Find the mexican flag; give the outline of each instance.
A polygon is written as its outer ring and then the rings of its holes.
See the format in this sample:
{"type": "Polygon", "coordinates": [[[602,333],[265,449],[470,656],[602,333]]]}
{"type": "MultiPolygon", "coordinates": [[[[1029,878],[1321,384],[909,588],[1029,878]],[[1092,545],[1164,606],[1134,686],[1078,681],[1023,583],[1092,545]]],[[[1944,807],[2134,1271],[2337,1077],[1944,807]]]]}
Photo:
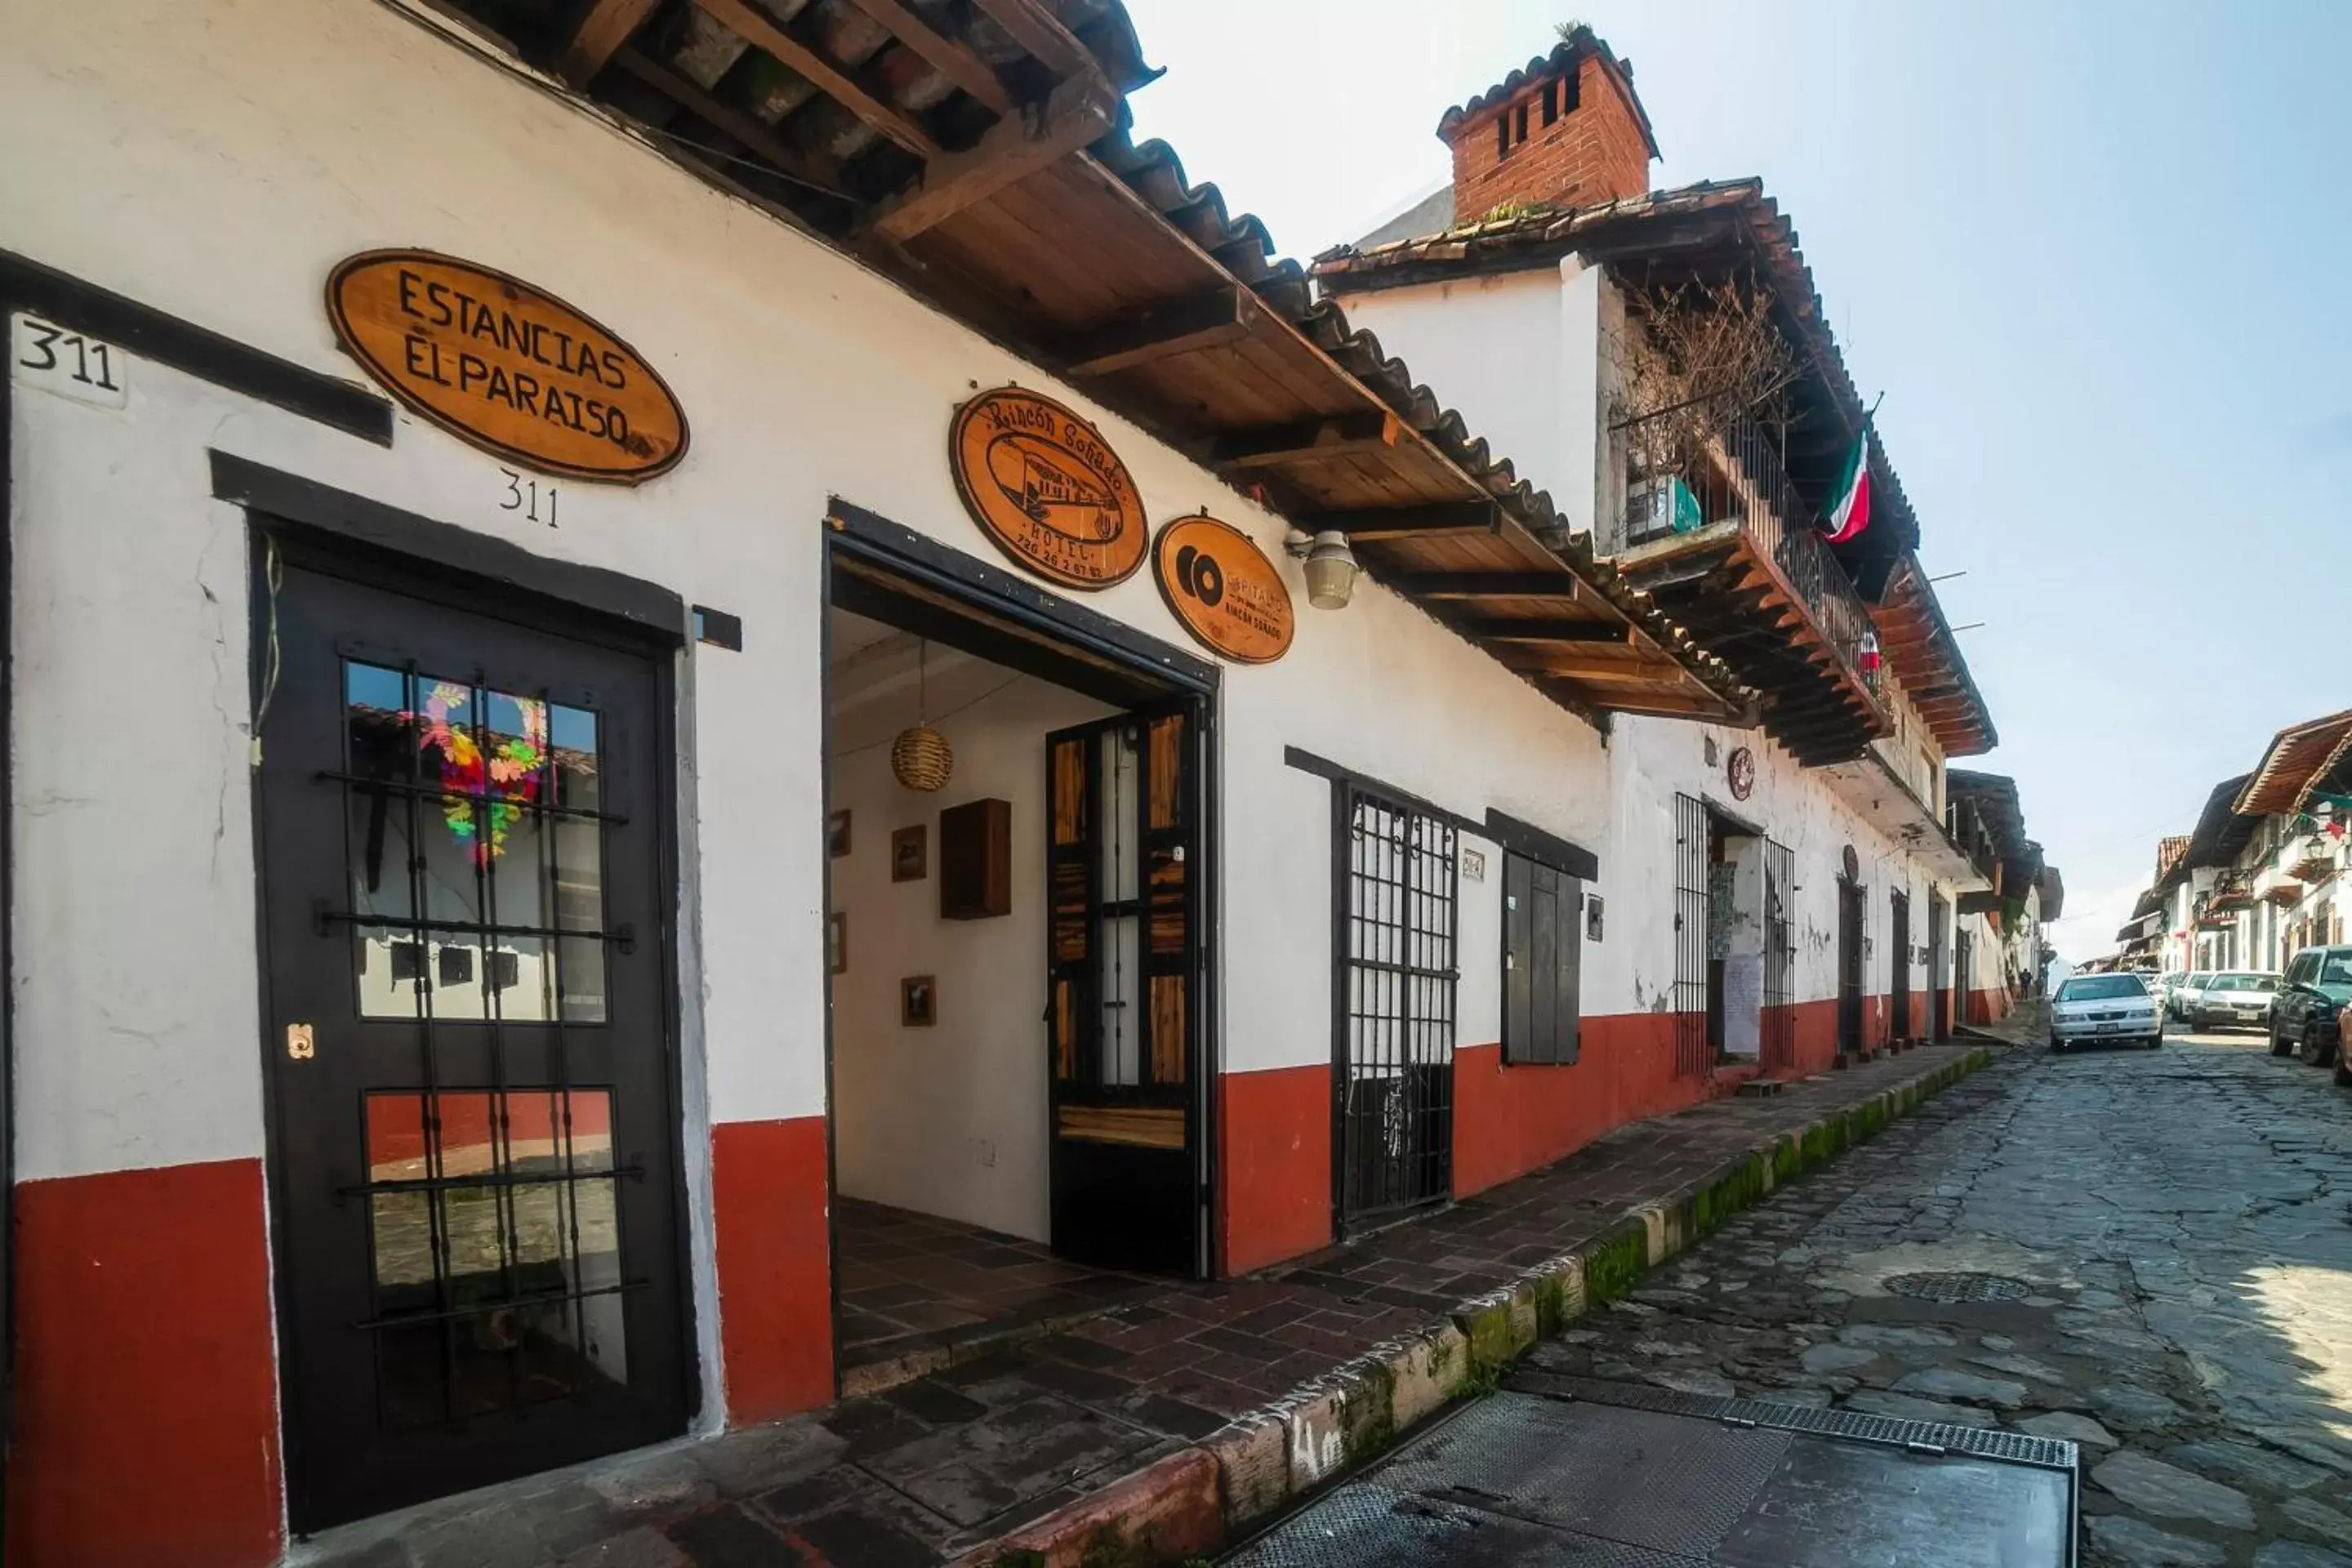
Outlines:
{"type": "Polygon", "coordinates": [[[1869,524],[1871,510],[1869,456],[1871,416],[1866,415],[1860,433],[1845,464],[1822,529],[1830,543],[1844,543],[1859,536],[1869,524]]]}

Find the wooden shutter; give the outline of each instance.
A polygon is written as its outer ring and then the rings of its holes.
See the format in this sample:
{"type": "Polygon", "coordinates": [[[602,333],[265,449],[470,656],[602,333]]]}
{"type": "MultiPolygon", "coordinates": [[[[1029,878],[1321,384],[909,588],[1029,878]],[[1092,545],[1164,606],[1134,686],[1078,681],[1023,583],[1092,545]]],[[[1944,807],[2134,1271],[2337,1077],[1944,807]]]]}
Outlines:
{"type": "Polygon", "coordinates": [[[1049,991],[1047,1018],[1053,1079],[1064,1085],[1094,1075],[1092,1037],[1099,1024],[1093,959],[1093,940],[1096,925],[1096,834],[1093,756],[1088,736],[1072,735],[1054,740],[1049,750],[1048,936],[1049,991]]]}
{"type": "Polygon", "coordinates": [[[1578,1060],[1580,1044],[1580,922],[1582,890],[1580,879],[1540,861],[1507,851],[1504,859],[1504,1054],[1506,1062],[1523,1065],[1569,1065],[1578,1060]]]}
{"type": "Polygon", "coordinates": [[[1146,869],[1143,890],[1147,904],[1144,968],[1148,988],[1147,1081],[1160,1086],[1182,1085],[1188,1077],[1190,1000],[1195,963],[1192,877],[1191,736],[1187,714],[1180,710],[1150,718],[1146,725],[1142,837],[1146,869]]]}

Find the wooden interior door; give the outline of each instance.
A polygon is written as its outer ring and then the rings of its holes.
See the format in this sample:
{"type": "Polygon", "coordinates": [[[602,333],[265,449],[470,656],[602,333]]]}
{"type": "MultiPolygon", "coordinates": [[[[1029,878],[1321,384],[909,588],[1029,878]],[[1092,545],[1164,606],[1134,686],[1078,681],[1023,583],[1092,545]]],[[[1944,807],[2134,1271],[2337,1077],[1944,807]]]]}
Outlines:
{"type": "Polygon", "coordinates": [[[1200,1268],[1200,1097],[1201,763],[1195,709],[1190,702],[1131,712],[1047,736],[1047,1038],[1051,1110],[1051,1244],[1061,1257],[1099,1267],[1191,1275],[1200,1268]]]}

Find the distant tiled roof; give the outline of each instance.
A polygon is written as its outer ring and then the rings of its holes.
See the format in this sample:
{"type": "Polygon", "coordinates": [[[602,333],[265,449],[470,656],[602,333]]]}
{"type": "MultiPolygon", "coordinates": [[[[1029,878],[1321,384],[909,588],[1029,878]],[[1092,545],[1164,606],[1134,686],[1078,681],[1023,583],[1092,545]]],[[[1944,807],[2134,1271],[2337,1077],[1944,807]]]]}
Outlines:
{"type": "Polygon", "coordinates": [[[1579,26],[1547,54],[1531,58],[1526,65],[1442,116],[1437,133],[1443,138],[1463,121],[1509,99],[1529,85],[1576,70],[1585,58],[1597,57],[1622,81],[1652,158],[1660,156],[1651,122],[1632,85],[1632,61],[1620,58],[1590,27],[1579,26]]]}

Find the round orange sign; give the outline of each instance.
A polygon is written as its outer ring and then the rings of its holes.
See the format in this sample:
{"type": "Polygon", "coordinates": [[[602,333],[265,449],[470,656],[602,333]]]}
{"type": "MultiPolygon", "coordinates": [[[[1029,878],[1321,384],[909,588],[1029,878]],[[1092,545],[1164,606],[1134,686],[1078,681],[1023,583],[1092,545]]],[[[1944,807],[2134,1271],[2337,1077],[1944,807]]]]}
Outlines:
{"type": "Polygon", "coordinates": [[[426,251],[399,248],[362,253],[337,265],[327,284],[328,310],[339,340],[367,373],[411,409],[456,436],[521,467],[576,479],[634,484],[668,470],[684,455],[689,437],[683,409],[661,378],[627,343],[568,305],[504,273],[426,251]]]}
{"type": "Polygon", "coordinates": [[[1206,647],[1241,663],[1267,663],[1284,656],[1295,635],[1295,612],[1290,594],[1274,563],[1245,533],[1206,514],[1171,521],[1160,532],[1153,552],[1155,577],[1172,613],[1206,647]]]}
{"type": "Polygon", "coordinates": [[[1127,468],[1090,423],[1057,402],[1016,386],[981,393],[961,405],[951,426],[950,463],[961,495],[974,519],[1003,550],[1030,570],[1069,587],[1096,591],[1119,583],[1138,570],[1145,552],[1148,534],[1140,496],[1127,468]]]}

